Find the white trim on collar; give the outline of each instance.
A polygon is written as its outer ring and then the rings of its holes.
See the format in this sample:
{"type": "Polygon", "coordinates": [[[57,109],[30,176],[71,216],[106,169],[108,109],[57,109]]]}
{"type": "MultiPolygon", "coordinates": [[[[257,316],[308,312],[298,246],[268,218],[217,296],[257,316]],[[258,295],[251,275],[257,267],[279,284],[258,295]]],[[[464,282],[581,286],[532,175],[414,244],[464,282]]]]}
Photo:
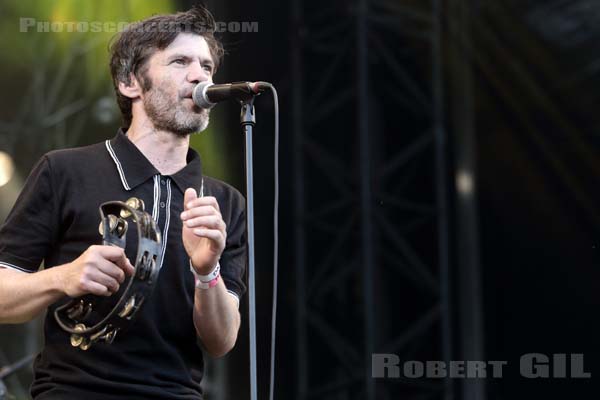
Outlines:
{"type": "Polygon", "coordinates": [[[106,140],[105,145],[118,170],[123,186],[125,190],[130,191],[131,189],[126,179],[122,166],[115,153],[110,142],[110,140],[106,140]]]}

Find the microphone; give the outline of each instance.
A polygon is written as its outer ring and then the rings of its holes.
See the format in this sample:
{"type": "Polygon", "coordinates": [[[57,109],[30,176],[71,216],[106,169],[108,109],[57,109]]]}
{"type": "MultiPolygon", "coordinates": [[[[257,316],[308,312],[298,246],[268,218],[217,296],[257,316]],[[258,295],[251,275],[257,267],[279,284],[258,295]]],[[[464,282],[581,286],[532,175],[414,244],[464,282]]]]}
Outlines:
{"type": "Polygon", "coordinates": [[[198,106],[202,108],[212,108],[216,103],[230,99],[234,99],[240,101],[246,101],[270,87],[270,84],[266,82],[238,82],[223,84],[214,84],[207,81],[203,81],[196,85],[193,90],[192,95],[193,102],[198,106]]]}

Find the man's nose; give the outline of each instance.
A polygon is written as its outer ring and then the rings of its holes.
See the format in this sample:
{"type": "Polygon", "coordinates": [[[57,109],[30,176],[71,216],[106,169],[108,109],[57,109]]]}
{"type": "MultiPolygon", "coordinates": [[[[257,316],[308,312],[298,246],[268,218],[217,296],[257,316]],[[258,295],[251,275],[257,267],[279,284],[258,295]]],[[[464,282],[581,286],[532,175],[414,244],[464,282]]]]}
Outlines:
{"type": "Polygon", "coordinates": [[[187,77],[188,81],[193,83],[197,83],[211,79],[210,78],[210,73],[205,69],[202,66],[199,62],[194,62],[189,65],[189,69],[187,77]]]}

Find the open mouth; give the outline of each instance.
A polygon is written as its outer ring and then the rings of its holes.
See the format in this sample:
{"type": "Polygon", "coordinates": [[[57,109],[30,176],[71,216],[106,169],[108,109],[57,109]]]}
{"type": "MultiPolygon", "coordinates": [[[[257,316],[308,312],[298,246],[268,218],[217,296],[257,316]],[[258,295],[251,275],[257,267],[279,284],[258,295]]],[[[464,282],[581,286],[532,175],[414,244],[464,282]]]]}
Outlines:
{"type": "Polygon", "coordinates": [[[185,96],[182,98],[182,102],[187,103],[186,99],[187,100],[193,104],[194,104],[193,98],[191,94],[189,96],[185,96]]]}

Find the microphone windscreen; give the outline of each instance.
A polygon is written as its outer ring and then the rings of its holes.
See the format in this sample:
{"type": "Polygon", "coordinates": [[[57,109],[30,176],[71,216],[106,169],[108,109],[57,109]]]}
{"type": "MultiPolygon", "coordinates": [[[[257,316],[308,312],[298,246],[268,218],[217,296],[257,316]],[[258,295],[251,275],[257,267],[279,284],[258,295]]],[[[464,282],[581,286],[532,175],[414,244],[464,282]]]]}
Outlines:
{"type": "Polygon", "coordinates": [[[208,109],[213,107],[216,103],[211,103],[206,95],[206,89],[214,84],[208,81],[204,81],[197,84],[194,88],[192,92],[192,98],[194,103],[198,106],[202,108],[208,109]]]}

